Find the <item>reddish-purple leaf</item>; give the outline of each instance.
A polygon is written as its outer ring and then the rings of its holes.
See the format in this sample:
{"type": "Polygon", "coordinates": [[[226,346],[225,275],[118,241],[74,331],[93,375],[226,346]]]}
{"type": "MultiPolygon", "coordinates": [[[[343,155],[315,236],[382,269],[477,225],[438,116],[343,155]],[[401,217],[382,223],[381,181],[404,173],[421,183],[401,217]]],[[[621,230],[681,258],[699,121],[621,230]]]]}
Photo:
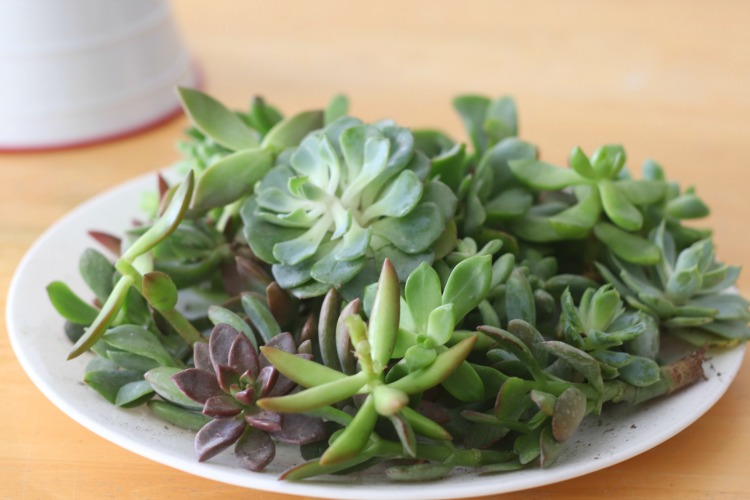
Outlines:
{"type": "Polygon", "coordinates": [[[299,339],[300,344],[308,340],[312,342],[317,338],[317,319],[315,314],[310,314],[306,320],[301,331],[299,339]]]}
{"type": "Polygon", "coordinates": [[[172,378],[179,389],[189,398],[199,403],[204,404],[211,397],[224,394],[214,375],[204,370],[196,368],[189,368],[174,375],[172,378]]]}
{"type": "Polygon", "coordinates": [[[422,399],[417,405],[416,410],[422,415],[441,425],[448,424],[451,420],[450,415],[439,405],[433,402],[422,399]]]}
{"type": "Polygon", "coordinates": [[[242,467],[255,472],[259,472],[272,462],[275,456],[275,445],[267,433],[256,429],[252,429],[241,437],[235,448],[235,453],[242,467]]]}
{"type": "MultiPolygon", "coordinates": [[[[292,335],[288,332],[282,332],[270,339],[266,344],[266,346],[275,348],[292,354],[296,353],[296,346],[292,335]]],[[[262,353],[260,356],[260,364],[261,368],[272,365],[271,364],[262,353]]]]}
{"type": "Polygon", "coordinates": [[[196,435],[194,443],[198,461],[202,462],[211,458],[230,446],[238,440],[247,426],[247,424],[242,418],[229,418],[225,419],[217,419],[213,420],[201,428],[196,435]]]}
{"type": "Polygon", "coordinates": [[[276,432],[281,430],[282,426],[282,415],[272,411],[259,409],[258,411],[253,413],[245,412],[244,417],[246,422],[253,427],[259,429],[270,432],[276,432]]]}
{"type": "Polygon", "coordinates": [[[217,324],[212,331],[209,340],[209,347],[210,357],[215,370],[219,374],[218,365],[229,366],[229,352],[234,341],[241,334],[234,328],[227,324],[217,324]]]}
{"type": "Polygon", "coordinates": [[[165,178],[158,172],[157,177],[158,191],[159,199],[162,200],[169,189],[169,186],[165,178]]]}
{"type": "Polygon", "coordinates": [[[225,418],[235,416],[242,412],[242,407],[235,399],[228,395],[220,395],[211,397],[207,400],[202,411],[204,415],[214,418],[225,418]]]}
{"type": "Polygon", "coordinates": [[[238,335],[233,342],[230,348],[228,356],[228,365],[239,373],[249,372],[253,380],[256,376],[259,369],[259,361],[257,352],[248,338],[244,335],[238,335]]]}
{"type": "Polygon", "coordinates": [[[91,237],[103,246],[110,252],[115,256],[121,256],[121,239],[117,237],[107,233],[92,230],[88,232],[91,237]]]}
{"type": "Polygon", "coordinates": [[[234,385],[238,387],[240,378],[240,373],[229,366],[219,365],[215,365],[216,373],[216,378],[221,388],[227,393],[231,393],[234,385]]]}
{"type": "Polygon", "coordinates": [[[315,442],[323,439],[327,436],[322,419],[300,414],[286,414],[283,419],[281,431],[273,433],[273,437],[282,442],[290,444],[299,445],[315,442]]]}
{"type": "Polygon", "coordinates": [[[249,406],[253,404],[255,400],[255,388],[252,386],[248,386],[245,390],[235,393],[234,396],[235,399],[242,404],[249,406]]]}
{"type": "Polygon", "coordinates": [[[228,262],[221,265],[220,267],[220,271],[223,287],[227,294],[231,296],[235,296],[247,290],[247,287],[245,281],[238,271],[236,265],[228,262]]]}
{"type": "Polygon", "coordinates": [[[215,375],[215,373],[210,356],[208,343],[204,342],[199,342],[194,344],[193,359],[195,367],[206,371],[215,375]]]}
{"type": "Polygon", "coordinates": [[[271,366],[266,366],[260,370],[257,380],[260,393],[260,397],[265,397],[270,392],[277,380],[279,376],[279,374],[277,370],[271,366]]]}
{"type": "Polygon", "coordinates": [[[242,256],[237,256],[236,259],[237,269],[240,276],[250,283],[260,284],[264,287],[268,286],[272,281],[271,276],[259,264],[252,260],[242,256]]]}
{"type": "Polygon", "coordinates": [[[295,316],[295,302],[287,291],[280,286],[275,280],[266,287],[266,299],[269,309],[279,325],[283,328],[286,327],[295,316]]]}

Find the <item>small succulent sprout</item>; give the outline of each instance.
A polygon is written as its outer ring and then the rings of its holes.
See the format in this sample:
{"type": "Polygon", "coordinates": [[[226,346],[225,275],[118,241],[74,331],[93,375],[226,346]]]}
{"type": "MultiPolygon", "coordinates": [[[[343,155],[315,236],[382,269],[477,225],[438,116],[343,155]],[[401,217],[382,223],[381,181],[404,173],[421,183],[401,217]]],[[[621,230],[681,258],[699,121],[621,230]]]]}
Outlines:
{"type": "Polygon", "coordinates": [[[415,434],[441,440],[450,439],[450,435],[438,424],[407,406],[411,394],[421,393],[441,383],[461,364],[471,350],[475,337],[468,338],[438,355],[431,364],[413,372],[392,383],[386,383],[385,373],[394,348],[399,327],[400,290],[398,278],[392,265],[386,259],[381,272],[368,325],[358,315],[350,311],[344,319],[351,345],[359,362],[360,371],[350,375],[312,361],[293,356],[267,346],[260,349],[279,372],[309,389],[285,396],[263,398],[257,402],[260,407],[270,411],[289,413],[318,411],[330,405],[347,400],[358,393],[366,395],[355,416],[339,434],[335,434],[329,447],[320,458],[319,465],[326,466],[347,462],[362,452],[377,437],[373,432],[379,415],[390,420],[400,439],[403,456],[415,456],[415,434]]]}
{"type": "MultiPolygon", "coordinates": [[[[199,430],[195,439],[195,447],[199,462],[207,460],[234,444],[235,452],[242,466],[254,471],[263,470],[275,457],[275,446],[272,439],[295,444],[304,444],[324,438],[324,428],[321,420],[303,415],[284,415],[257,407],[256,400],[263,397],[285,395],[295,388],[295,383],[282,375],[267,361],[263,355],[259,355],[247,336],[226,324],[219,324],[212,330],[208,344],[200,343],[195,346],[195,366],[176,373],[172,377],[176,385],[185,396],[200,404],[204,415],[213,419],[199,430]]],[[[280,333],[269,340],[268,345],[294,355],[295,346],[290,333],[280,333]]]]}
{"type": "Polygon", "coordinates": [[[413,151],[413,138],[408,130],[388,123],[365,125],[352,118],[343,117],[304,138],[299,147],[284,161],[277,164],[258,186],[256,193],[242,208],[246,237],[255,254],[273,266],[273,273],[279,284],[301,297],[322,295],[332,287],[340,288],[365,270],[365,263],[389,258],[401,273],[408,273],[421,262],[432,262],[435,256],[432,247],[445,232],[447,220],[452,217],[456,202],[450,190],[438,181],[428,181],[429,162],[423,154],[413,151]]]}
{"type": "Polygon", "coordinates": [[[613,257],[611,268],[601,264],[597,266],[603,277],[614,286],[630,305],[655,317],[666,330],[698,346],[707,345],[732,345],[750,339],[750,314],[749,303],[742,297],[729,291],[739,275],[739,268],[726,265],[716,261],[713,244],[710,240],[701,240],[678,252],[674,239],[664,223],[652,232],[651,239],[665,257],[659,265],[648,267],[637,267],[613,257]]]}

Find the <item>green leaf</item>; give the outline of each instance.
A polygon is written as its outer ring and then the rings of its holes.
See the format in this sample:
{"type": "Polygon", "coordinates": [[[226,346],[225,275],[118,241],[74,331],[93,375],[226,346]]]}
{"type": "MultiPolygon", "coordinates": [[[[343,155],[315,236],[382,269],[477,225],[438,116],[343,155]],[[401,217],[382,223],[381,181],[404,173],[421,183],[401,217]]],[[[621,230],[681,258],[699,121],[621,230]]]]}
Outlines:
{"type": "Polygon", "coordinates": [[[368,381],[369,375],[364,371],[357,374],[312,387],[303,391],[280,397],[264,398],[257,401],[257,405],[268,410],[285,413],[302,413],[333,404],[346,399],[358,392],[368,381]]]}
{"type": "Polygon", "coordinates": [[[146,404],[153,414],[162,420],[175,426],[196,432],[202,428],[206,424],[212,420],[212,419],[201,414],[192,412],[166,402],[157,400],[151,400],[146,404]]]}
{"type": "Polygon", "coordinates": [[[422,197],[423,188],[422,183],[412,171],[408,170],[403,170],[395,180],[390,183],[383,194],[379,197],[377,202],[369,206],[362,214],[362,222],[366,224],[372,219],[378,217],[401,217],[406,215],[413,210],[422,197]]]}
{"type": "Polygon", "coordinates": [[[324,113],[321,111],[306,111],[283,120],[275,125],[265,136],[261,144],[261,148],[276,151],[280,151],[292,147],[297,146],[307,134],[322,127],[323,125],[324,113]]]}
{"type": "Polygon", "coordinates": [[[349,105],[349,101],[346,95],[340,94],[333,97],[324,110],[324,124],[328,125],[348,113],[349,105]]]}
{"type": "Polygon", "coordinates": [[[280,373],[296,383],[304,387],[313,387],[348,378],[345,375],[333,369],[282,350],[267,346],[263,346],[259,349],[263,354],[280,373]]]}
{"type": "Polygon", "coordinates": [[[517,136],[518,132],[518,125],[516,105],[512,97],[501,97],[491,103],[487,110],[483,124],[483,128],[488,137],[488,145],[498,142],[507,137],[517,136]]]}
{"type": "Polygon", "coordinates": [[[533,203],[533,198],[531,194],[520,188],[512,188],[501,193],[487,203],[484,207],[487,215],[487,219],[491,222],[496,222],[521,216],[526,213],[533,203]]]}
{"type": "Polygon", "coordinates": [[[476,336],[472,336],[460,342],[444,352],[438,355],[434,362],[422,369],[408,374],[401,378],[393,382],[388,384],[392,388],[401,390],[409,394],[415,394],[434,387],[442,382],[464,361],[469,354],[476,340],[476,336]]]}
{"type": "Polygon", "coordinates": [[[403,358],[409,372],[413,372],[425,367],[434,362],[437,356],[436,350],[432,347],[424,347],[419,344],[410,347],[406,350],[403,358]]]}
{"type": "Polygon", "coordinates": [[[166,209],[153,225],[127,249],[118,262],[132,263],[138,257],[144,254],[150,250],[163,240],[177,228],[183,217],[188,207],[193,192],[194,180],[193,171],[191,170],[182,181],[176,190],[166,209]]]}
{"type": "Polygon", "coordinates": [[[454,397],[460,401],[469,402],[475,402],[484,399],[485,388],[481,378],[474,369],[468,362],[464,361],[442,382],[442,386],[454,397]]]}
{"type": "Polygon", "coordinates": [[[185,110],[196,128],[216,142],[232,150],[239,150],[258,146],[256,134],[235,114],[214,98],[195,89],[181,87],[177,90],[185,110]]]}
{"type": "Polygon", "coordinates": [[[252,126],[262,134],[266,134],[275,124],[282,120],[283,117],[279,111],[274,107],[268,104],[260,97],[257,96],[253,98],[250,110],[250,117],[249,121],[252,126]]]}
{"type": "Polygon", "coordinates": [[[47,286],[47,293],[52,304],[59,314],[69,321],[76,324],[83,325],[90,325],[95,319],[99,312],[98,310],[81,299],[64,283],[60,281],[54,281],[47,286]]]}
{"type": "Polygon", "coordinates": [[[516,178],[526,185],[538,190],[556,190],[575,185],[587,183],[587,180],[579,175],[574,170],[559,167],[533,159],[524,159],[522,160],[513,160],[509,162],[510,168],[516,178]]]}
{"type": "Polygon", "coordinates": [[[632,356],[631,362],[627,365],[619,369],[619,378],[632,385],[639,387],[646,387],[659,381],[661,377],[659,365],[653,360],[639,356],[632,356]]]}
{"type": "Polygon", "coordinates": [[[574,387],[569,387],[558,396],[555,405],[551,426],[553,436],[559,442],[569,439],[576,431],[586,413],[587,403],[587,399],[583,392],[574,387]]]}
{"type": "Polygon", "coordinates": [[[661,181],[643,180],[631,180],[619,180],[614,182],[616,189],[629,201],[635,205],[647,205],[655,203],[662,199],[666,191],[666,183],[661,181]]]}
{"type": "Polygon", "coordinates": [[[148,382],[143,380],[128,383],[122,386],[118,391],[115,400],[115,404],[120,407],[129,408],[143,404],[153,396],[154,391],[148,382]]]}
{"type": "Polygon", "coordinates": [[[340,463],[353,458],[361,452],[369,441],[377,419],[377,413],[375,409],[374,397],[370,394],[361,407],[352,421],[325,452],[320,459],[320,465],[327,465],[340,463]]]}
{"type": "Polygon", "coordinates": [[[449,277],[442,295],[442,304],[453,304],[454,326],[459,322],[483,300],[487,297],[492,280],[492,272],[491,255],[471,257],[462,261],[454,268],[449,277]]]}
{"type": "Polygon", "coordinates": [[[205,210],[224,206],[232,203],[247,195],[252,193],[255,185],[270,169],[272,165],[272,156],[268,151],[257,148],[253,148],[240,151],[222,158],[204,171],[198,179],[192,201],[191,208],[195,210],[205,210]]]}
{"type": "Polygon", "coordinates": [[[173,309],[176,305],[178,300],[178,291],[176,286],[168,275],[158,271],[148,273],[144,274],[142,282],[142,293],[152,307],[158,311],[165,311],[173,309]]]}
{"type": "Polygon", "coordinates": [[[108,344],[116,348],[151,359],[163,366],[177,366],[172,357],[153,333],[140,327],[133,325],[120,325],[109,330],[102,338],[108,344]]]}
{"type": "Polygon", "coordinates": [[[617,256],[628,262],[644,265],[653,265],[658,263],[661,259],[661,252],[658,246],[639,236],[625,232],[613,225],[603,222],[599,222],[594,227],[594,235],[600,240],[617,256]]]}
{"type": "Polygon", "coordinates": [[[594,225],[599,220],[602,208],[597,188],[594,186],[578,186],[575,191],[578,198],[579,202],[573,206],[549,218],[549,222],[555,232],[564,237],[573,239],[585,237],[594,225]]]}
{"type": "Polygon", "coordinates": [[[449,303],[436,308],[429,314],[428,324],[426,332],[428,337],[432,339],[436,345],[443,345],[450,339],[453,332],[453,327],[456,323],[453,312],[454,305],[449,303]]]}
{"type": "Polygon", "coordinates": [[[370,316],[367,335],[372,349],[372,359],[384,368],[388,363],[395,345],[399,327],[400,293],[399,279],[393,266],[386,260],[382,267],[370,316]]]}
{"type": "Polygon", "coordinates": [[[587,156],[585,154],[580,147],[574,147],[569,156],[569,164],[572,169],[582,177],[589,179],[595,179],[596,175],[587,156]]]}
{"type": "Polygon", "coordinates": [[[689,193],[680,196],[669,201],[666,206],[666,212],[670,215],[679,219],[689,219],[700,218],[708,216],[710,212],[709,208],[695,194],[689,193]]]}
{"type": "Polygon", "coordinates": [[[624,149],[619,145],[606,145],[596,150],[590,160],[595,171],[600,179],[610,179],[615,177],[625,165],[626,157],[624,149]]]}
{"type": "Polygon", "coordinates": [[[79,269],[82,277],[101,303],[105,302],[112,291],[114,282],[113,278],[115,271],[114,267],[106,257],[99,252],[88,247],[83,253],[79,261],[79,269]]]}
{"type": "Polygon", "coordinates": [[[527,277],[521,269],[517,268],[511,274],[506,284],[505,304],[506,316],[508,320],[520,319],[528,323],[532,326],[536,324],[536,310],[534,296],[527,277]]]}
{"type": "MultiPolygon", "coordinates": [[[[273,259],[288,265],[296,265],[315,254],[326,235],[332,221],[329,217],[324,216],[319,220],[309,229],[295,238],[277,242],[273,247],[273,259]]],[[[257,235],[253,239],[257,240],[257,235]]]]}
{"type": "Polygon", "coordinates": [[[243,308],[253,326],[257,329],[263,339],[266,343],[281,332],[281,329],[267,306],[253,295],[249,293],[242,293],[241,303],[243,308]]]}
{"type": "Polygon", "coordinates": [[[547,341],[542,344],[551,354],[566,361],[574,368],[582,374],[597,391],[602,392],[604,388],[600,365],[593,357],[581,350],[559,341],[547,341]]]}
{"type": "Polygon", "coordinates": [[[142,376],[153,388],[156,393],[162,398],[183,408],[200,411],[204,406],[196,402],[184,395],[174,382],[173,376],[182,371],[180,368],[162,366],[150,370],[142,376]]]}
{"type": "Polygon", "coordinates": [[[470,137],[474,150],[477,154],[482,155],[488,146],[488,139],[483,127],[491,101],[485,97],[473,95],[463,95],[454,99],[453,104],[455,109],[459,114],[470,137]]]}
{"type": "Polygon", "coordinates": [[[394,244],[399,250],[411,254],[419,253],[428,249],[442,234],[445,226],[444,219],[440,209],[433,203],[420,203],[408,215],[397,218],[387,218],[379,220],[372,224],[373,232],[383,237],[394,244]]]}
{"type": "Polygon", "coordinates": [[[227,324],[245,335],[251,342],[256,350],[258,347],[256,337],[252,329],[240,316],[228,309],[217,305],[210,305],[207,312],[208,317],[212,324],[217,325],[222,323],[227,324]]]}
{"type": "Polygon", "coordinates": [[[624,196],[619,191],[616,184],[608,180],[603,180],[598,183],[601,196],[602,203],[604,210],[613,222],[622,228],[629,231],[637,231],[643,226],[643,217],[639,210],[624,196]]]}
{"type": "Polygon", "coordinates": [[[87,371],[84,377],[84,381],[112,404],[116,404],[118,393],[123,386],[132,382],[137,382],[142,380],[142,373],[128,370],[97,370],[95,371],[87,371]]]}
{"type": "Polygon", "coordinates": [[[439,277],[437,273],[432,266],[426,263],[422,263],[407,279],[405,287],[405,298],[413,318],[419,331],[427,332],[428,319],[432,311],[441,305],[441,285],[439,277]]]}

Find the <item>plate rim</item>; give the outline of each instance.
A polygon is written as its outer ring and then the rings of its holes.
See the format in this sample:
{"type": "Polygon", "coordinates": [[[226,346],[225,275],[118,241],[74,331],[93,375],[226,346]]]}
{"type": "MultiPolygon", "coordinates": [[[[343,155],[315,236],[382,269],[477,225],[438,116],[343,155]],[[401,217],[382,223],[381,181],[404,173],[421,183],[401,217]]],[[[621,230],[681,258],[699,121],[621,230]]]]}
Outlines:
{"type": "MultiPolygon", "coordinates": [[[[704,398],[693,413],[681,416],[679,423],[654,434],[647,442],[629,446],[626,450],[590,463],[588,467],[578,467],[544,470],[541,479],[534,474],[512,481],[504,481],[497,476],[475,477],[476,481],[450,483],[446,481],[423,483],[388,483],[359,487],[348,484],[316,481],[296,482],[279,481],[273,474],[245,472],[247,479],[239,481],[234,469],[210,462],[199,463],[192,457],[175,457],[164,451],[147,446],[98,422],[61,396],[58,390],[33,364],[26,351],[16,316],[20,301],[18,290],[34,259],[59,232],[100,204],[105,204],[117,195],[142,193],[147,187],[146,182],[155,178],[156,172],[150,172],[111,187],[76,206],[44,231],[27,250],[15,271],[9,287],[6,303],[6,324],[11,346],[22,367],[37,388],[57,407],[73,420],[104,439],[143,457],[187,473],[241,487],[285,494],[331,498],[380,499],[386,494],[393,499],[452,499],[512,492],[552,484],[607,468],[654,448],[679,433],[703,416],[727,391],[740,369],[746,348],[744,344],[719,353],[727,358],[730,366],[724,370],[721,389],[704,398]]],[[[138,207],[129,207],[124,209],[131,217],[138,207]]],[[[125,411],[112,405],[113,410],[125,411]]],[[[154,422],[164,423],[154,418],[154,422]]]]}

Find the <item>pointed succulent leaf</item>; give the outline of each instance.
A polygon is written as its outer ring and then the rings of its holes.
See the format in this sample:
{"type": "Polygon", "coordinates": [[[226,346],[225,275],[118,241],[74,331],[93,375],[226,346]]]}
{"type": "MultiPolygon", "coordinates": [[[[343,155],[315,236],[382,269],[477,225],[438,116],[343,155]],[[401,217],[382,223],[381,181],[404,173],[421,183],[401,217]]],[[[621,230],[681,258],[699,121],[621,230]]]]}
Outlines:
{"type": "Polygon", "coordinates": [[[258,373],[259,369],[259,362],[257,352],[251,342],[243,335],[237,335],[231,345],[228,354],[228,366],[240,373],[248,372],[251,376],[255,377],[258,373]]]}
{"type": "Polygon", "coordinates": [[[203,172],[197,181],[191,204],[192,209],[200,211],[229,205],[247,195],[252,193],[255,184],[268,172],[272,165],[272,156],[268,151],[257,148],[253,148],[236,152],[218,160],[203,172]]]}
{"type": "Polygon", "coordinates": [[[390,387],[406,392],[408,394],[413,394],[421,392],[433,387],[442,382],[466,359],[476,341],[476,335],[463,340],[446,351],[438,355],[434,362],[422,369],[408,374],[401,378],[389,384],[390,387]]]}
{"type": "Polygon", "coordinates": [[[218,373],[218,366],[229,366],[229,353],[232,345],[236,337],[242,334],[228,324],[218,324],[213,328],[209,338],[209,354],[215,371],[218,373]]]}
{"type": "Polygon", "coordinates": [[[521,464],[527,464],[538,458],[541,453],[541,444],[540,439],[543,427],[540,427],[531,431],[530,433],[521,435],[514,441],[514,450],[518,456],[518,459],[521,464]]]}
{"type": "Polygon", "coordinates": [[[99,313],[98,310],[81,299],[64,283],[60,281],[54,281],[47,286],[47,290],[48,296],[52,304],[59,314],[72,323],[83,325],[90,325],[96,318],[99,313]]]}
{"type": "Polygon", "coordinates": [[[529,393],[532,400],[537,406],[542,413],[548,416],[552,416],[554,412],[557,399],[557,397],[551,394],[541,391],[537,390],[533,390],[529,393]]]}
{"type": "Polygon", "coordinates": [[[235,313],[223,307],[215,305],[211,305],[208,309],[208,318],[215,326],[222,323],[230,326],[241,333],[257,348],[257,341],[254,333],[249,325],[240,317],[235,313]]]}
{"type": "Polygon", "coordinates": [[[252,323],[258,331],[266,343],[281,332],[281,329],[267,306],[253,295],[248,293],[243,293],[241,300],[243,309],[252,323]]]}
{"type": "Polygon", "coordinates": [[[528,346],[516,336],[502,329],[488,326],[477,327],[479,331],[487,335],[495,341],[500,348],[510,353],[523,363],[536,381],[545,381],[546,377],[528,346]]]}
{"type": "Polygon", "coordinates": [[[254,147],[258,145],[256,133],[248,127],[244,123],[239,117],[214,98],[198,90],[180,87],[178,93],[183,106],[195,127],[216,142],[232,150],[239,150],[254,147]]]}
{"type": "Polygon", "coordinates": [[[369,441],[371,434],[376,422],[378,413],[376,412],[374,398],[369,394],[352,421],[329,447],[320,458],[320,463],[323,465],[339,463],[352,458],[361,452],[369,441]]]}
{"type": "Polygon", "coordinates": [[[151,359],[163,366],[176,366],[177,364],[170,354],[154,334],[149,331],[134,325],[121,325],[111,329],[102,337],[105,342],[113,347],[151,359]]]}
{"type": "Polygon", "coordinates": [[[408,395],[401,391],[389,387],[385,385],[377,385],[372,392],[375,408],[378,414],[383,416],[390,417],[394,416],[404,408],[408,404],[409,400],[408,395]]]}
{"type": "Polygon", "coordinates": [[[584,185],[575,187],[575,192],[579,201],[571,207],[560,212],[549,218],[549,223],[555,231],[561,236],[572,239],[584,237],[599,219],[602,210],[599,193],[596,186],[590,186],[584,185]]]}
{"type": "Polygon", "coordinates": [[[402,414],[393,414],[388,417],[391,422],[402,445],[403,453],[408,457],[416,457],[417,443],[415,433],[408,421],[402,414]]]}
{"type": "Polygon", "coordinates": [[[114,267],[106,257],[99,252],[91,248],[87,248],[80,257],[79,262],[79,269],[82,277],[88,286],[94,293],[100,302],[104,303],[112,291],[113,287],[113,278],[115,271],[114,267]]]}
{"type": "Polygon", "coordinates": [[[591,163],[598,176],[602,179],[610,179],[615,177],[625,165],[626,157],[624,149],[619,145],[606,145],[596,150],[590,158],[591,163]]]}
{"type": "Polygon", "coordinates": [[[338,402],[347,398],[358,392],[368,381],[368,374],[363,371],[355,375],[318,385],[303,391],[286,396],[260,399],[257,403],[260,407],[273,411],[288,413],[301,413],[338,402]]]}
{"type": "Polygon", "coordinates": [[[414,429],[415,433],[428,438],[438,440],[451,440],[452,436],[434,420],[418,412],[407,406],[405,406],[401,411],[401,415],[407,420],[410,426],[414,429]]]}
{"type": "Polygon", "coordinates": [[[261,146],[264,149],[275,151],[281,151],[287,148],[297,146],[308,133],[322,127],[323,123],[323,111],[306,111],[285,119],[276,124],[264,137],[261,146]]]}
{"type": "Polygon", "coordinates": [[[582,177],[589,179],[595,179],[596,175],[587,156],[585,154],[580,147],[574,147],[569,156],[569,164],[572,169],[582,177]]]}
{"type": "Polygon", "coordinates": [[[384,367],[390,359],[395,344],[399,326],[400,288],[397,274],[390,262],[386,260],[382,268],[370,316],[368,331],[368,339],[372,348],[372,359],[384,367]]]}

